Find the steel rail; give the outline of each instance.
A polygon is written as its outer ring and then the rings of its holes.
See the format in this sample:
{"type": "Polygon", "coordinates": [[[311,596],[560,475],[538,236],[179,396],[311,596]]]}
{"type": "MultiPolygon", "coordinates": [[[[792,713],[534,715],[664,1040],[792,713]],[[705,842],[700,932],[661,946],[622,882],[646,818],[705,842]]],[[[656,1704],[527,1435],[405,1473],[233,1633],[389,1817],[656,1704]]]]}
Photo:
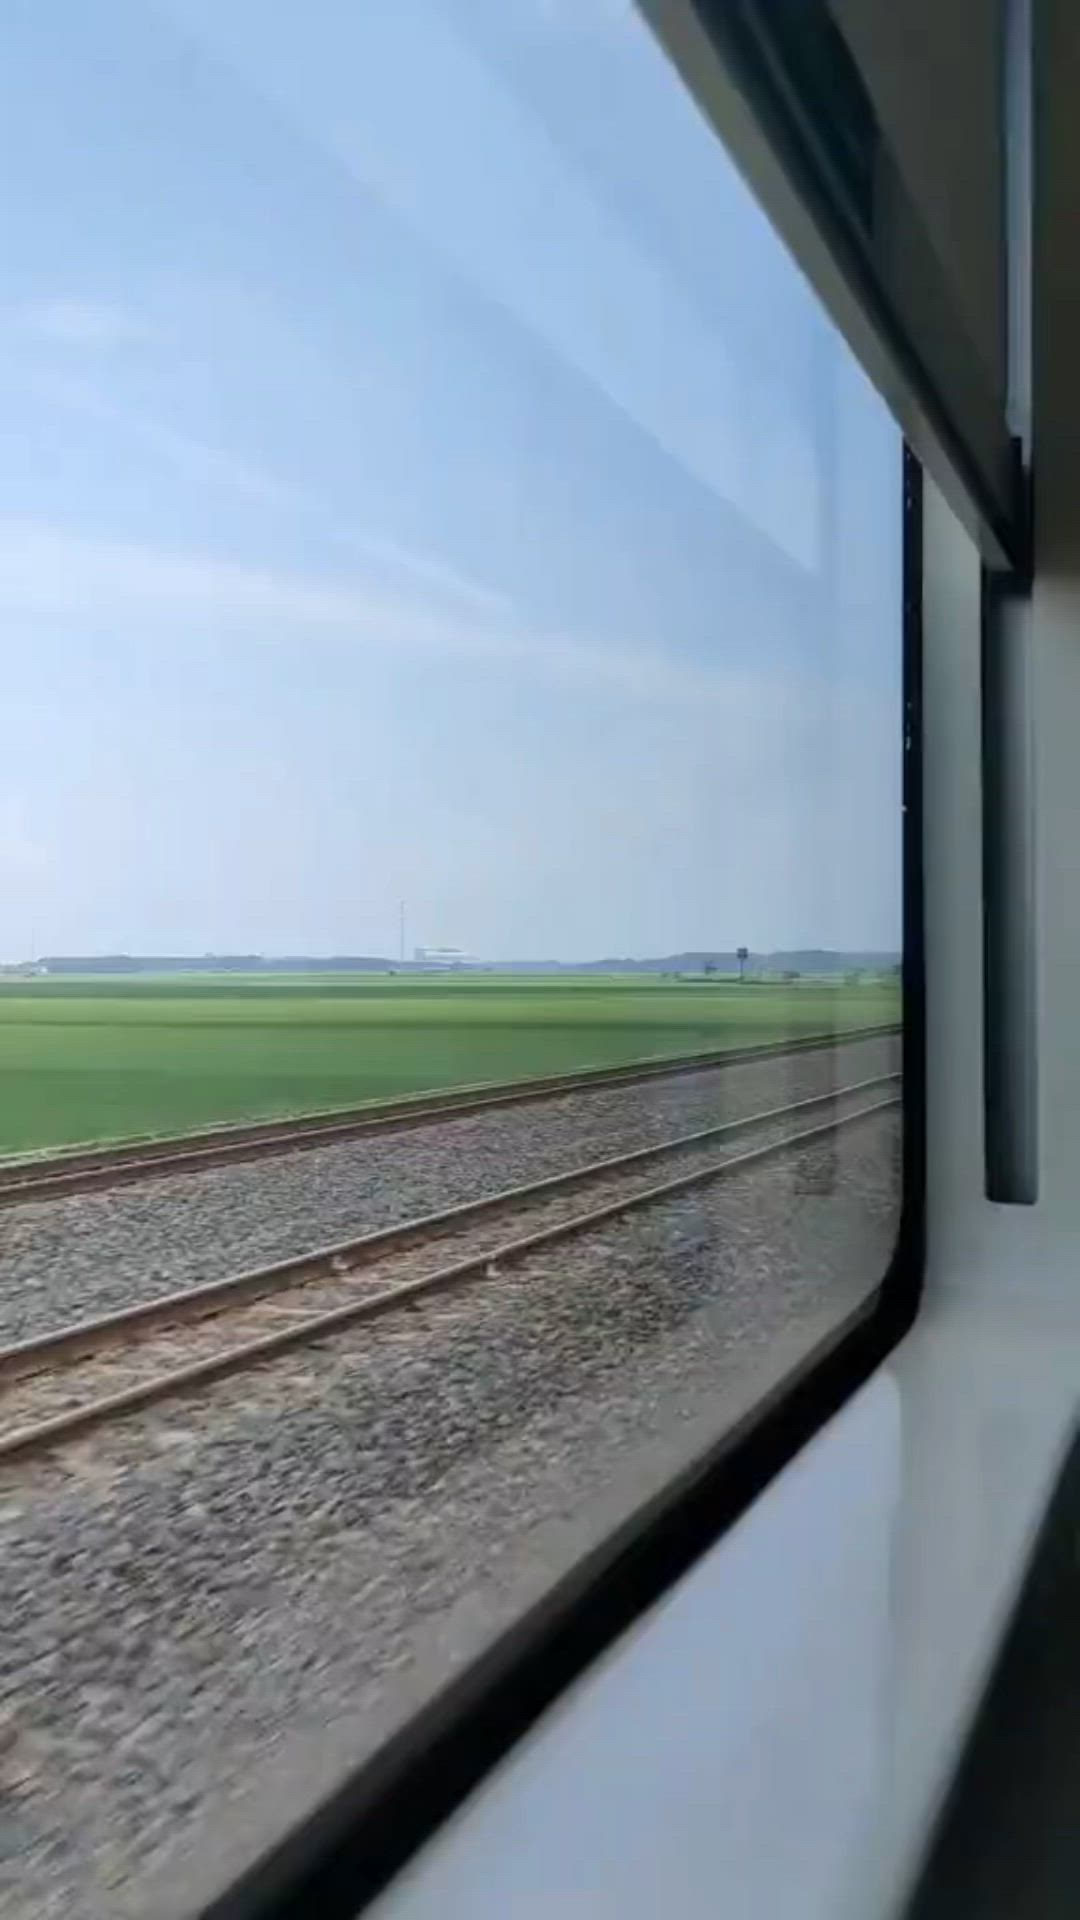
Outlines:
{"type": "MultiPolygon", "coordinates": [[[[841,1129],[895,1108],[899,1100],[894,1095],[869,1105],[619,1197],[514,1239],[487,1246],[424,1275],[307,1316],[269,1334],[228,1346],[196,1361],[155,1373],[118,1391],[93,1398],[43,1419],[0,1431],[0,1462],[24,1457],[165,1398],[191,1390],[471,1278],[491,1276],[534,1251],[584,1233],[608,1221],[796,1149],[816,1145],[841,1129]]],[[[0,1351],[0,1379],[26,1378],[47,1368],[93,1356],[131,1335],[138,1339],[154,1327],[174,1326],[250,1304],[253,1298],[319,1277],[337,1279],[374,1257],[395,1253],[500,1208],[521,1207],[561,1191],[700,1146],[711,1139],[740,1133],[895,1082],[897,1075],[884,1075],[780,1108],[763,1111],[722,1125],[499,1193],[267,1268],[138,1306],[93,1322],[83,1322],[0,1351]]]]}

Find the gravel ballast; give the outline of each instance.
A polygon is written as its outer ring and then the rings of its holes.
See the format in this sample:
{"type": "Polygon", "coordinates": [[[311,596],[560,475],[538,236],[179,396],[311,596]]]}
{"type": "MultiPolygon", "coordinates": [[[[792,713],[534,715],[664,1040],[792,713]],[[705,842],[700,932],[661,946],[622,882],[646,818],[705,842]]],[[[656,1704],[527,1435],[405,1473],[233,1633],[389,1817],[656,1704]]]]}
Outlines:
{"type": "Polygon", "coordinates": [[[856,1304],[886,1267],[897,1224],[899,1118],[890,1113],[715,1187],[700,1189],[530,1260],[492,1283],[429,1302],[67,1448],[54,1460],[0,1474],[0,1563],[5,1631],[0,1647],[0,1912],[100,1920],[191,1911],[512,1618],[811,1340],[856,1304]]]}
{"type": "Polygon", "coordinates": [[[27,1205],[0,1212],[0,1343],[22,1340],[69,1321],[95,1316],[291,1255],[505,1187],[756,1109],[783,1104],[899,1067],[899,1040],[889,1037],[844,1045],[837,1053],[811,1053],[618,1089],[584,1093],[349,1143],[27,1205]]]}

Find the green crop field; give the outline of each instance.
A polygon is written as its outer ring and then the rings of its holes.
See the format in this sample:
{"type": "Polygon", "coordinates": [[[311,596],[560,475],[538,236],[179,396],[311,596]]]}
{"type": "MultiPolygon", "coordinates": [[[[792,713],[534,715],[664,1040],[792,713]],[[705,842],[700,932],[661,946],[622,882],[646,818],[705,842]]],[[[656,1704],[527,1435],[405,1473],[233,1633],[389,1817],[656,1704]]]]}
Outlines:
{"type": "Polygon", "coordinates": [[[64,977],[0,981],[0,1151],[15,1152],[83,1141],[176,1132],[220,1122],[286,1115],[462,1083],[515,1078],[703,1048],[749,1045],[822,1030],[889,1021],[899,1016],[899,990],[889,983],[764,985],[627,975],[509,975],[397,976],[355,975],[64,977]]]}

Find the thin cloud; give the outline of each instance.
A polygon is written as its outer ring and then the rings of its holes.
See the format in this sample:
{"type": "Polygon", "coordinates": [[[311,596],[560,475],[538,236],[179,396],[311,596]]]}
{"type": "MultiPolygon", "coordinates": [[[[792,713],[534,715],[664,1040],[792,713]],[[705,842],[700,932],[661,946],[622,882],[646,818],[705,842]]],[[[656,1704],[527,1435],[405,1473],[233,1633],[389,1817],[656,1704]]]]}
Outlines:
{"type": "Polygon", "coordinates": [[[717,694],[725,683],[695,665],[654,652],[532,629],[509,614],[500,620],[450,613],[415,595],[375,587],[362,579],[337,582],[214,560],[206,556],[78,536],[44,523],[0,519],[0,622],[22,635],[29,620],[109,624],[159,636],[181,632],[231,632],[261,645],[310,644],[315,636],[394,654],[408,652],[519,669],[543,680],[603,688],[630,699],[694,704],[717,694]]]}
{"type": "Polygon", "coordinates": [[[512,602],[508,596],[468,576],[441,559],[383,537],[358,534],[347,537],[357,551],[403,572],[412,579],[494,612],[505,612],[512,609],[512,602]]]}
{"type": "Polygon", "coordinates": [[[22,329],[39,339],[63,347],[98,350],[117,348],[145,338],[148,330],[143,322],[129,309],[90,298],[74,297],[55,297],[26,304],[18,314],[22,329]]]}
{"type": "Polygon", "coordinates": [[[51,404],[108,426],[115,427],[168,461],[173,467],[188,471],[201,481],[216,484],[275,508],[304,506],[304,493],[264,469],[227,450],[193,436],[144,411],[106,398],[94,381],[75,375],[31,372],[26,379],[40,397],[51,404]]]}
{"type": "Polygon", "coordinates": [[[465,574],[441,557],[378,534],[371,534],[344,526],[316,495],[226,448],[198,438],[145,411],[105,397],[95,383],[78,375],[32,372],[25,379],[46,402],[121,431],[167,462],[175,469],[268,507],[301,515],[331,535],[343,549],[365,557],[391,572],[399,583],[402,577],[489,611],[504,612],[512,606],[507,596],[465,574]]]}

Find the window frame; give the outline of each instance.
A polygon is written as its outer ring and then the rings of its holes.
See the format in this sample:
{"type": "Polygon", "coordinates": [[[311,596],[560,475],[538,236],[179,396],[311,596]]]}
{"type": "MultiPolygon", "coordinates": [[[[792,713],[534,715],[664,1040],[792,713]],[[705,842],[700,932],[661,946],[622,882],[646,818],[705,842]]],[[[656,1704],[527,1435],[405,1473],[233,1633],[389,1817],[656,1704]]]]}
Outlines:
{"type": "Polygon", "coordinates": [[[771,1481],[869,1376],[914,1323],[920,1301],[925,1245],[925,1035],[921,691],[922,685],[923,481],[920,461],[904,446],[902,498],[902,996],[903,1138],[901,1210],[895,1252],[880,1285],[744,1415],[588,1553],[510,1628],[204,1910],[202,1920],[334,1920],[361,1912],[565,1691],[733,1525],[771,1481]]]}

